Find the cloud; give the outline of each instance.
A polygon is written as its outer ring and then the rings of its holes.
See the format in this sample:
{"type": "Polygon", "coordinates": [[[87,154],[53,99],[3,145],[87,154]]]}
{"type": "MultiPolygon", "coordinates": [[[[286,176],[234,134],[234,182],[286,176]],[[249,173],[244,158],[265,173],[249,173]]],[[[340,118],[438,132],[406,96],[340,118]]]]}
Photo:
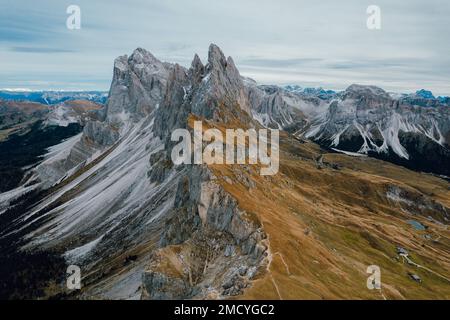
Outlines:
{"type": "Polygon", "coordinates": [[[68,2],[42,0],[35,4],[28,4],[23,1],[3,0],[0,15],[0,87],[11,87],[11,83],[23,79],[39,79],[45,82],[57,81],[60,86],[89,83],[89,89],[95,84],[102,89],[109,87],[114,57],[130,53],[137,47],[144,47],[162,60],[176,62],[188,67],[195,52],[206,61],[208,43],[217,43],[227,55],[232,56],[243,73],[252,75],[257,81],[278,84],[290,81],[303,85],[341,88],[349,82],[369,83],[386,85],[385,89],[395,91],[420,86],[434,91],[438,94],[450,94],[448,78],[450,71],[450,18],[450,2],[441,0],[410,0],[407,4],[384,0],[376,0],[381,9],[382,30],[372,31],[366,28],[367,4],[358,0],[339,1],[325,0],[319,2],[310,0],[230,0],[226,1],[198,0],[189,2],[182,0],[131,0],[126,2],[106,0],[76,0],[81,9],[81,30],[67,30],[66,25],[68,2]]]}
{"type": "Polygon", "coordinates": [[[239,60],[241,65],[260,66],[279,68],[297,66],[308,65],[319,62],[323,62],[323,59],[317,58],[305,58],[283,59],[278,59],[256,58],[248,58],[239,60]]]}
{"type": "Polygon", "coordinates": [[[57,48],[45,47],[30,47],[14,46],[16,47],[11,47],[10,50],[15,52],[30,53],[59,53],[76,52],[76,50],[68,49],[57,48]]]}

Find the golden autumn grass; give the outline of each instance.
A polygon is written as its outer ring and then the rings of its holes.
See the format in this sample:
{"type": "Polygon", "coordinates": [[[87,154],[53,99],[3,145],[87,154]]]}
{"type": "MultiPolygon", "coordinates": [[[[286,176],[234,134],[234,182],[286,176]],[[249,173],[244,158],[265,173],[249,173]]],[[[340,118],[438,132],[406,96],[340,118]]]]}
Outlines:
{"type": "MultiPolygon", "coordinates": [[[[356,158],[341,154],[327,153],[311,142],[302,143],[282,132],[280,138],[280,172],[274,176],[260,177],[258,166],[251,166],[250,174],[238,165],[211,165],[210,167],[223,187],[238,200],[240,208],[261,222],[269,240],[269,264],[266,271],[260,272],[259,277],[241,298],[252,299],[450,299],[450,234],[445,226],[427,219],[418,212],[413,216],[404,209],[401,202],[390,201],[386,196],[387,186],[396,186],[428,197],[448,208],[450,207],[450,191],[448,182],[428,174],[419,173],[385,162],[369,158],[356,158]],[[369,265],[378,265],[381,269],[382,290],[369,290],[366,286],[367,275],[366,270],[369,265]],[[410,265],[396,254],[396,246],[401,246],[409,250],[411,260],[425,268],[420,268],[410,265]],[[236,172],[248,175],[257,185],[251,189],[239,181],[236,172]],[[417,220],[429,228],[424,231],[417,231],[405,221],[410,219],[417,220]],[[334,163],[340,168],[324,165],[319,169],[315,160],[322,153],[324,163],[334,163]],[[412,280],[407,273],[418,274],[423,281],[419,283],[412,280]],[[425,234],[430,235],[436,241],[424,239],[425,234]]],[[[224,132],[223,125],[209,122],[203,128],[216,127],[224,132]]],[[[190,127],[197,118],[191,117],[189,121],[190,127]]]]}

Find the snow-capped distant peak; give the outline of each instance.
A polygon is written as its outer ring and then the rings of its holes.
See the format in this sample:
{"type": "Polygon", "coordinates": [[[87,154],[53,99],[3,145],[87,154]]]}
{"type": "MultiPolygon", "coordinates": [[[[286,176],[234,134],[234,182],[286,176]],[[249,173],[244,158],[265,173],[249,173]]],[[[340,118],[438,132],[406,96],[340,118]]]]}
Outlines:
{"type": "Polygon", "coordinates": [[[0,91],[17,92],[41,92],[43,91],[28,89],[30,88],[0,88],[0,91]]]}

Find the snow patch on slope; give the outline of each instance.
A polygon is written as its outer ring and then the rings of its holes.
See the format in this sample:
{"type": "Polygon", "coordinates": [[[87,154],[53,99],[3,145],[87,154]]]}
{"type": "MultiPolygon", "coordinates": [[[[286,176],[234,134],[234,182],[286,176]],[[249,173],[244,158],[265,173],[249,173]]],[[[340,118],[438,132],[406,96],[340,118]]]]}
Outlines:
{"type": "Polygon", "coordinates": [[[87,256],[92,249],[100,242],[103,237],[104,236],[101,236],[96,239],[81,246],[80,246],[68,251],[63,255],[67,262],[70,264],[77,262],[80,262],[80,260],[87,256]]]}

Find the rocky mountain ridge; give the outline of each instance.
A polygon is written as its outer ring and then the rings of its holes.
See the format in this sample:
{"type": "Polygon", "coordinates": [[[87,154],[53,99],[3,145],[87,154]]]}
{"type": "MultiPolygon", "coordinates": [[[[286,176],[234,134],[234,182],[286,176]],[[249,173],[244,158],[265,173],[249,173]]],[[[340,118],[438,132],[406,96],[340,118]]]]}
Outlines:
{"type": "Polygon", "coordinates": [[[444,253],[449,232],[439,227],[448,223],[448,192],[444,180],[427,176],[422,179],[422,191],[404,181],[405,170],[382,162],[350,162],[345,155],[326,154],[315,143],[301,139],[317,127],[326,130],[342,120],[340,103],[350,117],[360,112],[372,122],[372,109],[385,110],[391,101],[388,95],[376,88],[354,86],[337,101],[290,93],[271,86],[259,86],[251,80],[241,77],[232,59],[226,58],[218,46],[211,44],[206,65],[196,55],[189,69],[160,61],[144,49],[136,49],[130,57],[124,56],[115,59],[112,83],[105,109],[94,119],[87,121],[82,133],[53,148],[40,165],[32,170],[23,185],[0,196],[0,217],[4,222],[0,235],[1,250],[25,252],[43,251],[64,259],[65,264],[78,264],[82,270],[82,291],[70,292],[55,279],[44,279],[56,288],[47,297],[94,299],[145,299],[257,297],[270,298],[343,298],[348,297],[377,298],[379,294],[365,290],[366,270],[360,261],[384,264],[393,287],[385,290],[388,297],[448,295],[450,291],[445,281],[448,264],[444,253]],[[290,132],[281,134],[281,169],[280,175],[261,177],[256,167],[248,165],[173,165],[170,156],[172,130],[179,128],[192,129],[194,120],[202,120],[205,128],[260,128],[265,126],[285,129],[290,132]],[[395,253],[395,245],[411,247],[422,260],[437,262],[430,267],[438,274],[427,277],[428,286],[408,291],[415,284],[406,281],[397,270],[403,266],[385,257],[395,253]],[[411,215],[430,226],[431,237],[443,237],[442,244],[426,243],[434,250],[426,250],[403,222],[411,215]],[[331,121],[316,123],[322,117],[331,121]],[[376,172],[381,167],[387,167],[384,172],[376,172]]]}

